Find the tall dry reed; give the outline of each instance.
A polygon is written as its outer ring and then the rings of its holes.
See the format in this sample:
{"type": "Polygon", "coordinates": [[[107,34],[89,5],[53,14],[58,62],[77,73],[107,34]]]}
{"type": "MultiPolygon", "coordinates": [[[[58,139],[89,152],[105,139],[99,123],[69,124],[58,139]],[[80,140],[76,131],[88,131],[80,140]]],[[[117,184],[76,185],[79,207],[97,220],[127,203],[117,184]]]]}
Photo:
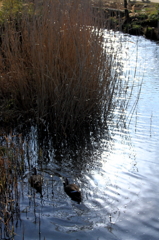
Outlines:
{"type": "Polygon", "coordinates": [[[93,27],[93,21],[91,6],[89,1],[79,0],[74,1],[68,0],[44,0],[35,0],[32,2],[25,2],[23,5],[21,13],[11,15],[1,26],[0,53],[0,98],[2,114],[1,121],[10,121],[11,119],[23,119],[32,118],[39,122],[46,120],[58,132],[66,134],[81,128],[85,123],[92,124],[95,120],[103,117],[103,113],[107,113],[111,102],[116,79],[111,78],[111,57],[107,55],[103,48],[101,31],[93,27]]]}

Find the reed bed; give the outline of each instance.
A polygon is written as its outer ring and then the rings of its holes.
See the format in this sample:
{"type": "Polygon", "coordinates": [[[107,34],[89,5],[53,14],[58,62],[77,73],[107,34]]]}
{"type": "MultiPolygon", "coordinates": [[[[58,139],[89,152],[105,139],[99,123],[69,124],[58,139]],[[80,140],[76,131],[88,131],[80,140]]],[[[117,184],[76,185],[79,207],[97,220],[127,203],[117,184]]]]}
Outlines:
{"type": "Polygon", "coordinates": [[[102,121],[104,116],[106,117],[110,108],[116,82],[116,78],[111,76],[111,69],[113,64],[110,53],[108,57],[106,50],[103,49],[103,37],[98,27],[94,28],[94,19],[92,15],[91,5],[89,1],[79,0],[75,1],[67,0],[44,0],[35,0],[33,1],[20,1],[18,11],[7,11],[8,17],[3,20],[0,29],[0,103],[1,107],[0,122],[8,124],[12,122],[16,124],[20,121],[34,120],[37,123],[48,123],[57,134],[67,136],[71,133],[75,133],[81,130],[84,125],[89,126],[100,120],[102,121]]]}

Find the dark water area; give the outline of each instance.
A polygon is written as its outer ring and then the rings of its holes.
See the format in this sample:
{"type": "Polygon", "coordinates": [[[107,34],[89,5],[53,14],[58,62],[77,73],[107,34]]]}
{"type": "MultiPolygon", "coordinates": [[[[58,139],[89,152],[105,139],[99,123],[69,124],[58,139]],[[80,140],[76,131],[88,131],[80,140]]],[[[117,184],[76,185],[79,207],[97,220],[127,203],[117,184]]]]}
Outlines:
{"type": "Polygon", "coordinates": [[[159,240],[159,192],[158,188],[159,180],[159,147],[158,147],[159,135],[159,45],[141,37],[130,36],[112,32],[105,32],[105,38],[106,46],[110,46],[110,53],[113,40],[114,42],[113,47],[118,50],[118,55],[116,61],[115,71],[119,71],[119,78],[125,82],[130,82],[130,87],[126,86],[125,95],[119,96],[120,100],[126,96],[130,99],[127,106],[123,105],[123,107],[112,109],[113,118],[107,121],[107,127],[99,137],[95,137],[93,133],[90,137],[90,141],[81,145],[72,146],[55,149],[46,131],[46,137],[40,140],[37,127],[33,127],[26,137],[19,136],[15,139],[15,143],[22,148],[24,165],[23,173],[18,182],[18,200],[17,206],[19,213],[14,215],[13,221],[15,236],[10,238],[1,230],[1,234],[2,238],[20,240],[36,239],[45,240],[56,240],[60,239],[77,240],[103,240],[107,239],[112,240],[159,240]],[[81,205],[71,200],[64,191],[63,180],[66,176],[71,183],[75,183],[80,186],[83,199],[81,205]],[[32,166],[37,166],[38,171],[43,177],[44,181],[42,187],[42,196],[33,189],[28,182],[32,166]]]}

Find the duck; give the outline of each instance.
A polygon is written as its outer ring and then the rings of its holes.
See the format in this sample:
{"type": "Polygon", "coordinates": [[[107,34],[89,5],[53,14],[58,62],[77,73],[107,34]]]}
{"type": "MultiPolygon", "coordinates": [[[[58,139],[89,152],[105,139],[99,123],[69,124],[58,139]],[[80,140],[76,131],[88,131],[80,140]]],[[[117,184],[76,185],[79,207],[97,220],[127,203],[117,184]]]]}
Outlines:
{"type": "Polygon", "coordinates": [[[32,187],[38,191],[36,192],[40,192],[38,193],[42,194],[42,189],[43,177],[39,174],[37,174],[37,170],[34,166],[33,170],[33,174],[30,176],[29,180],[28,180],[31,186],[32,187]]]}
{"type": "Polygon", "coordinates": [[[64,186],[64,190],[66,193],[72,200],[78,202],[79,204],[82,200],[81,192],[79,188],[76,184],[69,184],[69,182],[67,178],[66,177],[63,184],[64,186]]]}

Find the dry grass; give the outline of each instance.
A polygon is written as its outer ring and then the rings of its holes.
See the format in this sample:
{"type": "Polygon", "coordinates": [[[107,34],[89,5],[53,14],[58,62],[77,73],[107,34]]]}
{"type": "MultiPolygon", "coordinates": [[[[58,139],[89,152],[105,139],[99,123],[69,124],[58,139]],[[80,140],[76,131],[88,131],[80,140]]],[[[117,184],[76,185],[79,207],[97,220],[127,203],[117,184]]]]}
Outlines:
{"type": "Polygon", "coordinates": [[[93,22],[92,14],[89,2],[80,0],[76,1],[69,1],[47,0],[43,1],[35,0],[34,4],[30,3],[26,3],[20,15],[11,14],[7,21],[4,22],[1,28],[0,59],[0,87],[1,85],[0,95],[1,111],[2,109],[1,121],[6,122],[17,119],[35,118],[37,123],[46,120],[51,124],[56,131],[65,135],[70,132],[80,129],[85,123],[90,124],[98,118],[103,117],[103,109],[108,111],[111,101],[115,83],[115,80],[111,78],[111,63],[110,59],[103,50],[101,33],[92,29],[93,22]]]}
{"type": "Polygon", "coordinates": [[[124,9],[124,0],[118,0],[114,1],[110,0],[92,0],[92,3],[93,5],[107,8],[113,8],[120,9],[124,9]]]}

